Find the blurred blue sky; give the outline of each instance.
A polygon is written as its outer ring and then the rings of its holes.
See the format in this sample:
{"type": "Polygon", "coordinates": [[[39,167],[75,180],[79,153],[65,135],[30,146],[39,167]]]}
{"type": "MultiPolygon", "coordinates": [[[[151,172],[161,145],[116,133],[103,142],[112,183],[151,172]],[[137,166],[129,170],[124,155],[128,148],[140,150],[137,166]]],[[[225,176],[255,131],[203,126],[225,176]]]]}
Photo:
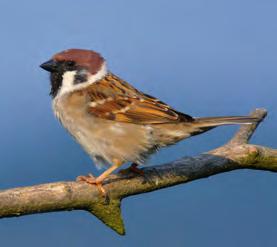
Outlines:
{"type": "MultiPolygon", "coordinates": [[[[194,116],[233,115],[245,114],[257,107],[266,107],[270,114],[252,138],[252,142],[277,147],[276,121],[277,63],[277,1],[235,0],[231,1],[221,0],[170,0],[135,1],[111,0],[54,0],[43,1],[31,0],[20,1],[10,0],[0,0],[0,28],[1,32],[0,51],[1,56],[0,109],[1,114],[0,129],[0,189],[65,180],[73,180],[76,176],[90,172],[99,173],[88,157],[66,132],[55,119],[51,110],[48,75],[38,67],[57,51],[73,47],[93,49],[102,53],[106,58],[111,70],[143,91],[160,98],[178,109],[194,116]]],[[[223,174],[176,187],[126,199],[123,203],[123,213],[128,235],[120,237],[86,212],[64,212],[5,219],[0,220],[0,232],[1,246],[136,246],[276,246],[277,236],[277,199],[276,195],[277,175],[267,172],[245,170],[223,174]]],[[[162,151],[151,160],[152,165],[209,150],[227,141],[238,127],[220,127],[208,133],[193,138],[162,151]]]]}

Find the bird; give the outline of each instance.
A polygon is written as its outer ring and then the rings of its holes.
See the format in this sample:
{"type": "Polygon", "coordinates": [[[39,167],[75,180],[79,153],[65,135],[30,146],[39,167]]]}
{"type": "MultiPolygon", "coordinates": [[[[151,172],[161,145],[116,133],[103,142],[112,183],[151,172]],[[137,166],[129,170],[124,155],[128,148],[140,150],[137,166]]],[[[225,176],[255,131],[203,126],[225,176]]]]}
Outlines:
{"type": "Polygon", "coordinates": [[[126,163],[131,163],[131,170],[138,173],[144,173],[137,167],[143,165],[149,156],[161,148],[169,146],[189,137],[203,133],[218,126],[234,124],[249,124],[257,121],[255,117],[243,116],[201,117],[194,117],[176,110],[159,99],[140,91],[107,69],[106,61],[97,51],[71,48],[54,54],[50,59],[39,66],[50,73],[50,81],[53,112],[61,123],[92,159],[96,165],[106,167],[105,171],[97,177],[90,174],[86,176],[78,176],[76,180],[97,186],[103,196],[108,195],[103,185],[104,180],[114,171],[126,163]]]}

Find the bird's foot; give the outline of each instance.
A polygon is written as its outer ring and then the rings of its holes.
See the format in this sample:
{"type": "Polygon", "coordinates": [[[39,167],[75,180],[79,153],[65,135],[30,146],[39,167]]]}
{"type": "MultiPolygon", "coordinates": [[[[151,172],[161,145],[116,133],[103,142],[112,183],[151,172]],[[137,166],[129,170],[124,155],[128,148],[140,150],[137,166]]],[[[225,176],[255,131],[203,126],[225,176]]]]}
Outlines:
{"type": "Polygon", "coordinates": [[[102,184],[102,181],[100,181],[91,174],[86,175],[88,176],[82,176],[82,175],[77,177],[76,180],[78,182],[83,182],[87,183],[91,185],[96,185],[101,195],[106,199],[108,198],[107,193],[102,184]]]}
{"type": "Polygon", "coordinates": [[[136,167],[138,166],[138,165],[134,163],[132,164],[131,165],[131,166],[125,169],[120,170],[119,173],[123,175],[125,175],[131,172],[142,176],[146,176],[145,175],[144,171],[136,167]]]}

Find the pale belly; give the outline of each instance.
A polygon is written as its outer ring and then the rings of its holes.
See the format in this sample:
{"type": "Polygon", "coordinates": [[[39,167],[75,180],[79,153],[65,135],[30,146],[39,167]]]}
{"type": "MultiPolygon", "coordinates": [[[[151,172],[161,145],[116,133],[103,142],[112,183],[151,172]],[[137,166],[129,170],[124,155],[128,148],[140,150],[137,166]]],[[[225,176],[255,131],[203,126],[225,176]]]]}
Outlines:
{"type": "Polygon", "coordinates": [[[87,110],[77,107],[67,107],[63,99],[53,100],[53,109],[55,114],[62,124],[91,157],[100,165],[103,163],[113,164],[114,159],[120,160],[122,162],[129,162],[142,163],[148,154],[152,150],[155,145],[151,134],[153,129],[149,126],[121,123],[117,123],[113,121],[100,119],[93,116],[85,111],[87,110]]]}

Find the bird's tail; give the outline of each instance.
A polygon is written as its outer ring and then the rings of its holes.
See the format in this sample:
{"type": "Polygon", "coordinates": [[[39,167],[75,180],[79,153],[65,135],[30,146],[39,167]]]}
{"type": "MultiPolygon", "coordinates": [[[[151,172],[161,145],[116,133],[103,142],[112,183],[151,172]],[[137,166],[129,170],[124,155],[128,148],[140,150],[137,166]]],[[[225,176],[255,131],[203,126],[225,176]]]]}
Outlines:
{"type": "Polygon", "coordinates": [[[191,122],[191,126],[192,128],[190,132],[190,136],[199,134],[205,132],[218,126],[224,125],[243,124],[249,124],[254,123],[258,121],[258,118],[246,116],[224,116],[222,117],[210,117],[196,118],[195,117],[193,122],[191,122]]]}
{"type": "Polygon", "coordinates": [[[174,128],[169,131],[168,135],[164,135],[159,135],[159,139],[162,136],[166,138],[161,141],[166,144],[164,146],[174,144],[178,141],[182,140],[191,136],[197,135],[207,131],[218,126],[224,125],[239,124],[249,124],[254,123],[259,121],[260,120],[254,117],[244,116],[225,116],[223,117],[212,117],[196,118],[192,118],[191,121],[185,121],[180,123],[180,125],[175,125],[172,127],[174,128]],[[169,136],[170,138],[167,137],[169,136]]]}
{"type": "Polygon", "coordinates": [[[258,121],[258,118],[246,116],[226,116],[222,117],[213,117],[195,118],[194,124],[198,127],[201,128],[208,128],[208,129],[222,125],[242,124],[250,124],[258,121]]]}

